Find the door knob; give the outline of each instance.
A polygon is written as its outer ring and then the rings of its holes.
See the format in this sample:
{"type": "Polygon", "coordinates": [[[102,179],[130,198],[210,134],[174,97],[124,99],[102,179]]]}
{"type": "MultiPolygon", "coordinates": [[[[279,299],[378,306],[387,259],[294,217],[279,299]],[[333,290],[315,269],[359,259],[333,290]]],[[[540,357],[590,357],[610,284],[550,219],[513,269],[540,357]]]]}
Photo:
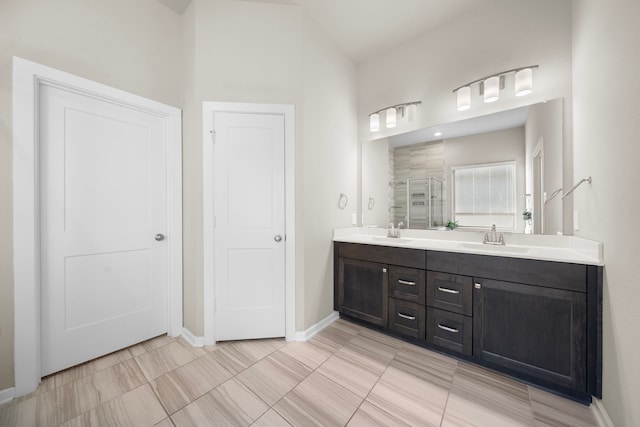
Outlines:
{"type": "Polygon", "coordinates": [[[155,236],[155,240],[157,241],[161,241],[165,239],[165,236],[162,234],[156,234],[155,236]]]}
{"type": "Polygon", "coordinates": [[[274,240],[275,242],[279,242],[282,241],[282,236],[278,234],[279,235],[274,236],[274,240]]]}

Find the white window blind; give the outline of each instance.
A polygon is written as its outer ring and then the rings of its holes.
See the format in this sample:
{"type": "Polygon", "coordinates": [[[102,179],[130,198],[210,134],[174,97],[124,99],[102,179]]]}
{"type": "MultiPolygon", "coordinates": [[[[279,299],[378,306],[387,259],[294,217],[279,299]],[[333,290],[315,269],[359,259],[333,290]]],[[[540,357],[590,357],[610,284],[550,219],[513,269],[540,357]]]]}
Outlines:
{"type": "Polygon", "coordinates": [[[475,227],[489,227],[493,224],[500,228],[515,228],[516,222],[515,185],[515,163],[500,163],[502,164],[480,165],[466,167],[452,168],[452,175],[454,195],[453,212],[454,220],[458,221],[460,226],[475,227]]]}

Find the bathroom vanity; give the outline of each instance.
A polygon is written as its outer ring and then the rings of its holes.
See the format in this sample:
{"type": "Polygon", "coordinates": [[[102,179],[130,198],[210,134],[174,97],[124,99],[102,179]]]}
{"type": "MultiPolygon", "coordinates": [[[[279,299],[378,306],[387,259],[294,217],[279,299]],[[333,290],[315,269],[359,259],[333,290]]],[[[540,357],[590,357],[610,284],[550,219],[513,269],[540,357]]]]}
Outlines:
{"type": "Polygon", "coordinates": [[[602,261],[600,244],[572,237],[550,236],[506,236],[517,243],[496,247],[482,245],[477,233],[411,231],[413,235],[396,239],[386,238],[383,229],[362,229],[336,230],[334,237],[334,304],[340,315],[381,330],[416,344],[496,370],[583,402],[591,402],[591,395],[601,397],[602,261]]]}

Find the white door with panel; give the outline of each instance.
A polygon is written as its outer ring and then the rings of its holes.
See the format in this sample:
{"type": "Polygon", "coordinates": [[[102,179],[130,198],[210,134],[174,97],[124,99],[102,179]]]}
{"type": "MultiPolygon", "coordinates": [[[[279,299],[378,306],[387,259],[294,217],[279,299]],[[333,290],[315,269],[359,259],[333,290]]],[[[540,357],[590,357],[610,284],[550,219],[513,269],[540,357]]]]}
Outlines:
{"type": "Polygon", "coordinates": [[[259,114],[214,112],[215,143],[214,148],[214,209],[215,221],[214,242],[215,278],[215,341],[277,337],[285,337],[285,229],[284,116],[276,114],[259,114]]]}
{"type": "Polygon", "coordinates": [[[40,143],[41,273],[41,330],[42,376],[47,375],[167,332],[168,307],[167,242],[164,238],[167,225],[167,127],[164,119],[148,112],[104,99],[50,86],[42,86],[40,94],[39,129],[40,143]]]}

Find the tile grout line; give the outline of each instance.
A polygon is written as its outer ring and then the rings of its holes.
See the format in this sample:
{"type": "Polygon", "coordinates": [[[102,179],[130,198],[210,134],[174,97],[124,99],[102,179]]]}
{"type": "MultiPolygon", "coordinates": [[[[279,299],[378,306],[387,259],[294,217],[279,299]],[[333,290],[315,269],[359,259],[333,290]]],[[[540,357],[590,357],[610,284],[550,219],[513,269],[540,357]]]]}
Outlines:
{"type": "MultiPolygon", "coordinates": [[[[313,373],[317,373],[326,379],[338,386],[344,388],[343,387],[321,373],[316,371],[326,364],[328,360],[335,356],[338,351],[344,347],[342,344],[338,349],[334,351],[330,351],[331,355],[329,356],[321,363],[314,369],[309,366],[304,364],[304,362],[297,360],[301,363],[311,369],[311,372],[307,375],[272,405],[269,409],[272,409],[282,418],[290,425],[292,425],[275,407],[279,402],[286,398],[286,396],[293,392],[302,382],[309,378],[313,373]]],[[[314,343],[309,341],[304,342],[319,349],[324,350],[321,346],[319,346],[314,343]]],[[[356,333],[346,342],[348,342],[358,333],[356,333]]],[[[345,425],[346,425],[353,415],[349,419],[345,425]]],[[[317,335],[323,331],[319,331],[317,335]]]]}
{"type": "Polygon", "coordinates": [[[455,360],[456,363],[448,390],[447,397],[443,410],[441,418],[439,425],[441,427],[444,421],[450,397],[452,393],[453,386],[453,382],[455,378],[456,373],[459,367],[459,361],[455,360]]]}
{"type": "MultiPolygon", "coordinates": [[[[234,373],[230,371],[223,365],[221,363],[214,359],[213,360],[220,364],[223,368],[229,372],[232,376],[225,381],[219,384],[215,387],[208,391],[204,393],[199,397],[195,399],[180,410],[184,409],[192,403],[201,398],[205,395],[234,379],[242,385],[250,393],[263,403],[264,403],[267,409],[249,425],[252,425],[269,411],[273,408],[238,378],[237,377],[241,374],[249,369],[261,361],[265,359],[281,349],[286,345],[286,341],[285,344],[275,349],[246,367],[237,373],[234,373]]],[[[210,356],[214,352],[212,351],[202,356],[210,356]]],[[[233,346],[233,341],[228,345],[233,346]]],[[[233,347],[239,351],[235,346],[233,347]]]]}
{"type": "Polygon", "coordinates": [[[159,404],[167,416],[165,419],[168,418],[174,426],[175,427],[175,424],[171,418],[164,404],[158,395],[157,395],[156,391],[149,380],[146,378],[145,374],[137,360],[134,357],[134,361],[140,370],[142,372],[143,376],[147,382],[141,386],[148,385],[159,404]]]}
{"type": "MultiPolygon", "coordinates": [[[[384,374],[388,369],[391,364],[396,357],[400,349],[395,349],[395,353],[391,359],[387,364],[384,369],[378,377],[376,381],[373,385],[369,390],[367,394],[362,400],[355,410],[351,415],[345,424],[345,427],[351,421],[362,405],[367,399],[375,387],[379,382],[384,374]]],[[[381,411],[388,414],[387,412],[373,403],[369,402],[369,404],[377,407],[381,411]]],[[[358,336],[360,332],[359,330],[347,343],[351,342],[352,339],[356,336],[358,336]]],[[[340,350],[346,346],[342,345],[339,350],[335,351],[334,355],[340,350]]],[[[322,376],[333,382],[334,381],[324,375],[322,376]]],[[[360,335],[362,337],[370,339],[372,338],[360,335]]],[[[334,382],[334,384],[340,386],[340,385],[334,382]]],[[[322,375],[322,372],[317,374],[322,375]]],[[[388,415],[392,416],[391,414],[388,415]]]]}

